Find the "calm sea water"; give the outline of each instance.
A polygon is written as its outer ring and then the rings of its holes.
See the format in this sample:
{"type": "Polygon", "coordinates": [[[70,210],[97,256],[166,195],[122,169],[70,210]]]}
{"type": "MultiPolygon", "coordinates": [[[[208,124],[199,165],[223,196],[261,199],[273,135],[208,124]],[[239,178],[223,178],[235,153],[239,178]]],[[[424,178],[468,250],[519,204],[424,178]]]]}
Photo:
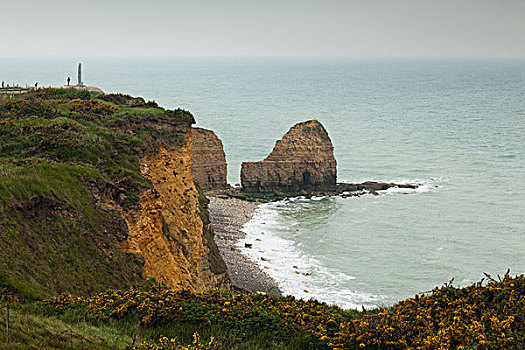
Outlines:
{"type": "MultiPolygon", "coordinates": [[[[239,183],[240,163],[245,160],[261,160],[270,152],[275,142],[296,122],[316,118],[324,124],[332,138],[338,163],[338,180],[355,182],[369,180],[415,182],[424,184],[418,191],[389,191],[377,197],[296,199],[263,205],[244,229],[255,248],[247,253],[279,281],[284,292],[305,298],[313,297],[346,307],[389,305],[400,299],[428,290],[454,278],[459,286],[480,280],[484,273],[503,274],[509,267],[514,274],[525,274],[525,60],[439,60],[320,58],[226,58],[84,59],[84,81],[108,92],[124,92],[155,100],[165,107],[181,107],[192,111],[200,126],[213,129],[223,141],[229,166],[229,182],[239,183]]],[[[77,60],[49,58],[45,59],[0,59],[0,79],[9,83],[51,85],[62,84],[69,74],[75,82],[77,60]]]]}

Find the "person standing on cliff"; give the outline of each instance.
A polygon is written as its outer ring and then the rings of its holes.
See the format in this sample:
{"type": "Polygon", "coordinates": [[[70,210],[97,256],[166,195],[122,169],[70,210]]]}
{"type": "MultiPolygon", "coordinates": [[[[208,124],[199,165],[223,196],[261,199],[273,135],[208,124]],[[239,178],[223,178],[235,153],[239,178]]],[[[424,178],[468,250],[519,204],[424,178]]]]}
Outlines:
{"type": "Polygon", "coordinates": [[[71,86],[70,85],[71,78],[69,76],[67,79],[67,86],[71,86]]]}

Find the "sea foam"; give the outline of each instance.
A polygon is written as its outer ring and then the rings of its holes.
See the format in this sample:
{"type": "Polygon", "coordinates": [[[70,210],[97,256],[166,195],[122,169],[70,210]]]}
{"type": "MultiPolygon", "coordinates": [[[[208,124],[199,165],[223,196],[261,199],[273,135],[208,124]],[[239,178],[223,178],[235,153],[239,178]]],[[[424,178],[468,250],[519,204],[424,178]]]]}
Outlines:
{"type": "MultiPolygon", "coordinates": [[[[278,283],[283,294],[305,299],[313,298],[331,304],[336,304],[345,308],[359,308],[363,306],[374,307],[381,301],[382,296],[366,293],[352,291],[344,287],[345,283],[354,279],[354,277],[332,268],[327,267],[317,259],[302,253],[301,244],[285,237],[290,236],[298,222],[286,223],[285,227],[280,217],[282,211],[291,210],[282,206],[285,201],[262,204],[256,211],[252,219],[243,226],[242,230],[247,236],[238,243],[238,248],[278,283]],[[245,243],[252,244],[252,248],[245,248],[245,243]]],[[[294,198],[287,202],[299,202],[317,201],[321,199],[294,198]]]]}
{"type": "MultiPolygon", "coordinates": [[[[371,292],[355,291],[350,288],[355,277],[333,267],[328,267],[323,261],[323,256],[314,257],[304,251],[312,251],[312,247],[307,247],[293,237],[301,233],[298,228],[300,224],[290,213],[311,210],[315,216],[316,211],[315,207],[321,201],[331,199],[327,197],[317,197],[307,198],[302,195],[284,200],[260,205],[251,219],[241,229],[246,235],[242,241],[238,242],[237,247],[251,260],[255,263],[277,282],[283,294],[305,299],[312,298],[345,308],[377,307],[385,304],[385,296],[371,292]],[[251,248],[245,248],[246,243],[251,244],[251,248]]],[[[425,193],[439,188],[444,179],[434,179],[428,180],[412,179],[410,180],[399,180],[395,183],[410,184],[418,183],[419,187],[415,189],[393,188],[383,191],[378,191],[379,197],[393,195],[425,193]]],[[[359,197],[348,197],[355,200],[359,197]]]]}

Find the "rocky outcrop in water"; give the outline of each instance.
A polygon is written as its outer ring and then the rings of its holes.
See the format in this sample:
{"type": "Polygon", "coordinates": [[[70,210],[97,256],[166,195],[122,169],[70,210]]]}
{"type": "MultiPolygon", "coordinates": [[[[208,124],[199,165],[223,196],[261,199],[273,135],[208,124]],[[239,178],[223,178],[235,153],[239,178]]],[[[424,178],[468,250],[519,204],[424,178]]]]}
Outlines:
{"type": "Polygon", "coordinates": [[[227,186],[227,165],[222,142],[211,129],[193,128],[191,133],[192,141],[192,154],[193,152],[192,172],[193,178],[201,189],[208,189],[223,188],[227,186]]]}
{"type": "Polygon", "coordinates": [[[309,120],[295,125],[286,133],[282,139],[277,141],[275,147],[267,158],[258,162],[243,162],[241,170],[241,182],[243,191],[264,193],[273,192],[297,193],[313,191],[333,191],[336,186],[336,161],[334,156],[332,143],[323,125],[316,120],[309,120]]]}
{"type": "Polygon", "coordinates": [[[338,183],[337,185],[335,194],[340,195],[344,198],[349,197],[359,197],[366,194],[379,195],[379,191],[385,191],[391,188],[406,189],[415,189],[419,187],[419,184],[406,184],[388,183],[382,182],[369,181],[357,184],[349,183],[338,183]]]}

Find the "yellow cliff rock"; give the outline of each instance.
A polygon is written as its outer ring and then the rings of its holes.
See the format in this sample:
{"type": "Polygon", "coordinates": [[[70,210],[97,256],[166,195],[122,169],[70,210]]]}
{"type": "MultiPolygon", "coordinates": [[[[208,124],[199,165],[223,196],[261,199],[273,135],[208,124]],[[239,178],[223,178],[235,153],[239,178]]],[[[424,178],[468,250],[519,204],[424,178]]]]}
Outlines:
{"type": "Polygon", "coordinates": [[[141,163],[141,174],[152,182],[154,188],[143,193],[137,207],[124,214],[129,230],[128,239],[120,244],[120,249],[142,255],[145,261],[143,273],[145,278],[152,278],[172,288],[189,288],[196,291],[203,291],[217,286],[225,276],[225,274],[216,275],[210,270],[209,251],[203,236],[203,222],[199,214],[198,192],[194,184],[191,169],[192,162],[191,141],[191,131],[187,130],[188,142],[181,146],[172,147],[161,146],[158,152],[143,156],[141,163]]]}

